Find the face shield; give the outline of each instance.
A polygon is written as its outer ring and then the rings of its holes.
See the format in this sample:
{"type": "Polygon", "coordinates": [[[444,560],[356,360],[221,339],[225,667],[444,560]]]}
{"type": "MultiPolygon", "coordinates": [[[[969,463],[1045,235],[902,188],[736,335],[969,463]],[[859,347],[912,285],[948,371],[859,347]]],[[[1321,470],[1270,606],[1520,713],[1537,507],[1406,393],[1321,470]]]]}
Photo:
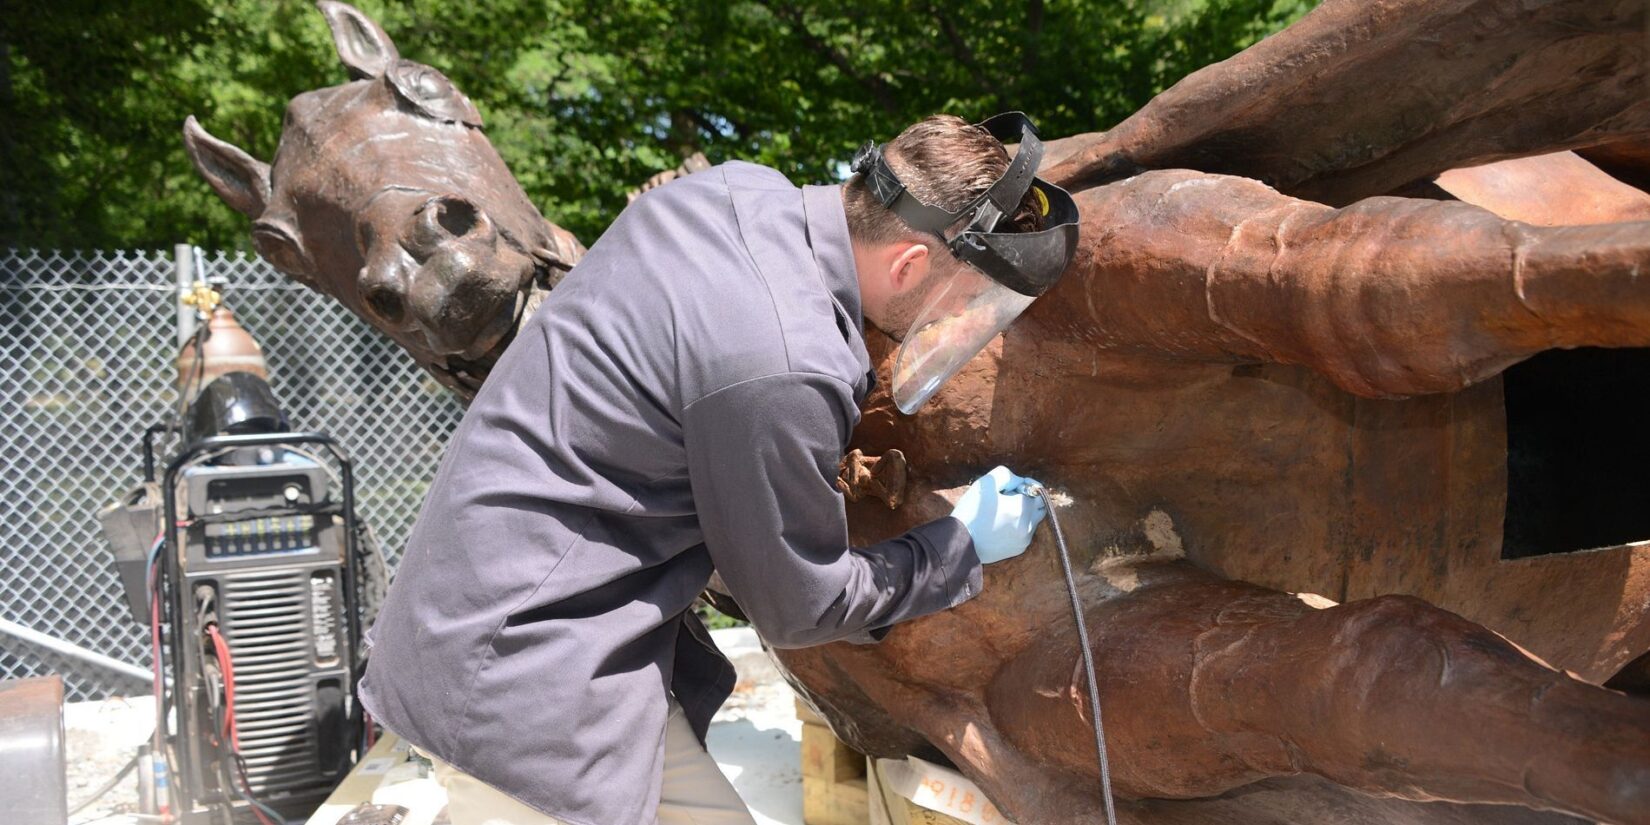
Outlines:
{"type": "Polygon", "coordinates": [[[939,288],[915,319],[902,340],[893,368],[891,392],[896,406],[903,414],[913,414],[953,375],[1000,334],[1030,305],[1034,298],[1008,289],[970,267],[964,267],[939,288]]]}
{"type": "Polygon", "coordinates": [[[1067,192],[1034,176],[1043,148],[1025,114],[1011,111],[978,124],[999,140],[1018,136],[1019,149],[1008,169],[987,191],[957,212],[949,212],[920,202],[905,189],[882,156],[882,147],[868,144],[856,157],[852,168],[884,205],[915,229],[935,235],[964,266],[934,291],[905,335],[895,361],[891,391],[900,412],[913,415],[948,379],[1003,331],[1038,297],[1052,287],[1072,258],[1078,235],[1077,210],[1067,192]],[[1029,190],[1042,213],[1044,229],[1034,232],[995,232],[999,220],[1015,211],[1029,190]],[[957,226],[964,227],[953,238],[946,235],[957,226]]]}

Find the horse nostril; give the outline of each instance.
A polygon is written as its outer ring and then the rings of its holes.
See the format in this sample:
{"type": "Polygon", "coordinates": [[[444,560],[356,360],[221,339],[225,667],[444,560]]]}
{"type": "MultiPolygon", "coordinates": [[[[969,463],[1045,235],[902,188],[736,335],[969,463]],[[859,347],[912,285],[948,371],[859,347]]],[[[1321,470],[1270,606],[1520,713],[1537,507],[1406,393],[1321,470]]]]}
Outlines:
{"type": "Polygon", "coordinates": [[[455,237],[462,237],[474,230],[479,220],[479,214],[475,206],[466,200],[448,197],[442,198],[435,208],[438,223],[446,232],[455,237]]]}
{"type": "Polygon", "coordinates": [[[405,318],[405,303],[399,291],[389,286],[380,285],[369,288],[366,297],[366,302],[371,312],[390,324],[399,325],[405,318]]]}
{"type": "Polygon", "coordinates": [[[462,196],[449,194],[431,198],[414,213],[405,246],[420,261],[426,260],[440,247],[458,238],[468,243],[488,244],[495,238],[495,231],[487,215],[474,204],[462,196]]]}

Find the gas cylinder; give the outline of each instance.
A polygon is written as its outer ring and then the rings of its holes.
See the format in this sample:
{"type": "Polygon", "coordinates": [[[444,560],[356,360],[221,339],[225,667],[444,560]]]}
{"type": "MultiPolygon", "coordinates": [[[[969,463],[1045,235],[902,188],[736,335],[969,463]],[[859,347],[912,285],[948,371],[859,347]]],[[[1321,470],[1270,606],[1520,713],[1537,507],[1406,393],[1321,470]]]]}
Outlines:
{"type": "Polygon", "coordinates": [[[225,373],[239,371],[249,372],[267,380],[268,376],[267,365],[259,345],[226,305],[220,304],[213,309],[207,324],[204,345],[197,347],[200,336],[193,337],[181,348],[176,362],[177,372],[176,385],[186,404],[208,383],[225,373]]]}

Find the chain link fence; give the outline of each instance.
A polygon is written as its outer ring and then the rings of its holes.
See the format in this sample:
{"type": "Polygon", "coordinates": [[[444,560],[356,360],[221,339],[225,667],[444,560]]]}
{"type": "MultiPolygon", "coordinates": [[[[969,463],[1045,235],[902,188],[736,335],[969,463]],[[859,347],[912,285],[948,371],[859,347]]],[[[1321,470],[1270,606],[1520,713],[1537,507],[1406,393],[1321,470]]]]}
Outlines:
{"type": "MultiPolygon", "coordinates": [[[[141,436],[146,425],[160,422],[177,400],[173,384],[178,342],[176,266],[171,254],[143,252],[69,252],[0,250],[0,511],[7,525],[0,543],[0,617],[146,669],[150,665],[146,633],[130,620],[95,514],[142,477],[141,436]]],[[[226,303],[264,348],[273,387],[295,428],[328,431],[356,461],[358,512],[374,528],[392,567],[462,408],[450,393],[420,371],[398,347],[332,301],[291,282],[258,258],[210,252],[197,257],[195,277],[226,277],[226,303]]],[[[0,679],[59,672],[73,700],[145,692],[148,685],[0,635],[0,679]]]]}

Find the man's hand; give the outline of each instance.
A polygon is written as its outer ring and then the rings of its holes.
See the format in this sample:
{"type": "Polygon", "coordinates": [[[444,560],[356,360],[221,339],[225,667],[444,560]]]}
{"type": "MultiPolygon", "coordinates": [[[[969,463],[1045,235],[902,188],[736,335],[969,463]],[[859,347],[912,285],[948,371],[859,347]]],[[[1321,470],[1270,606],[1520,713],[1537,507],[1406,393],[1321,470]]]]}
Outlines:
{"type": "Polygon", "coordinates": [[[973,541],[976,553],[982,564],[990,564],[1020,555],[1029,545],[1036,528],[1047,513],[1045,498],[1024,492],[1030,486],[1042,486],[1035,480],[1018,476],[1004,466],[998,466],[972,484],[960,498],[951,515],[964,523],[973,541]]]}

